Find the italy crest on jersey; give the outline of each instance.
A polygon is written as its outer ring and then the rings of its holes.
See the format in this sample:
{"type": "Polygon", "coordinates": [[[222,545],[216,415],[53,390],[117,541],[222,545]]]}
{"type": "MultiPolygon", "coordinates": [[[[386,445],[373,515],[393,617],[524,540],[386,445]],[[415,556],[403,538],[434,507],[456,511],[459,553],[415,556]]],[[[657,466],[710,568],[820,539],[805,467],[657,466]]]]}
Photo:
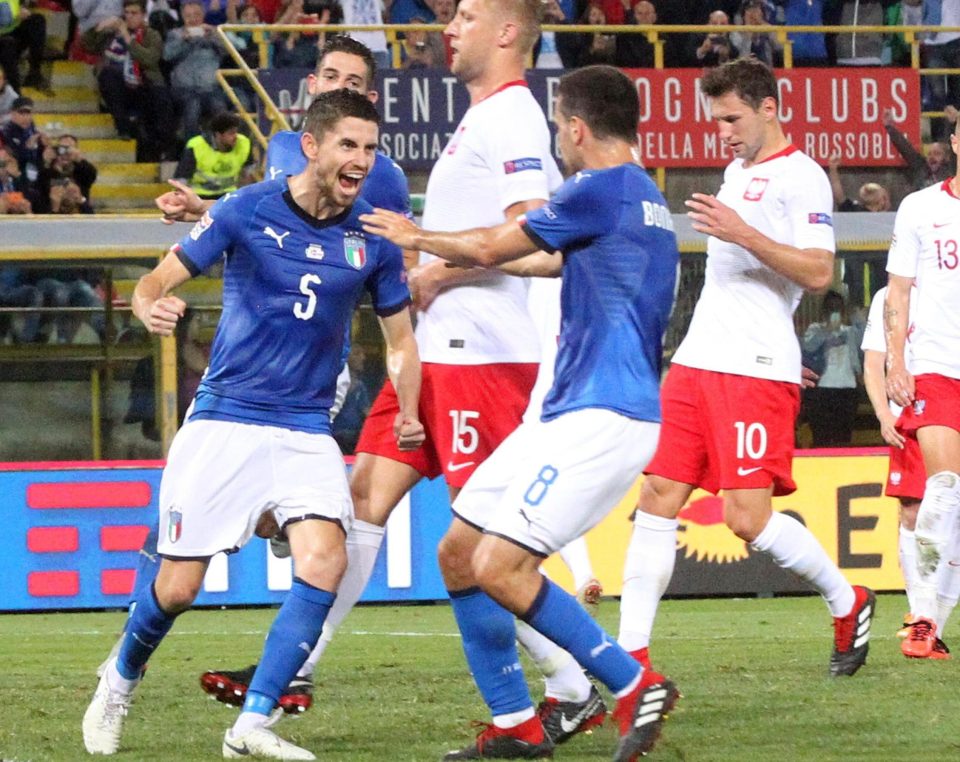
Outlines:
{"type": "Polygon", "coordinates": [[[358,235],[346,235],[344,238],[344,250],[346,261],[357,270],[362,269],[366,261],[365,239],[358,235]]]}
{"type": "Polygon", "coordinates": [[[167,531],[169,540],[172,544],[178,541],[182,533],[182,523],[183,517],[181,511],[171,510],[169,514],[167,531]]]}

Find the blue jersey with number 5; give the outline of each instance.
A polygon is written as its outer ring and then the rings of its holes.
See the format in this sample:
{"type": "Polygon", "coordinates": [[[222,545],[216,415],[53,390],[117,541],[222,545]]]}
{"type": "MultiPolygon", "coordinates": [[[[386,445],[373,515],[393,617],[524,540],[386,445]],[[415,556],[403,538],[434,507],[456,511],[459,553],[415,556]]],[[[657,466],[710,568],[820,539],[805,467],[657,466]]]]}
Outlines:
{"type": "Polygon", "coordinates": [[[221,199],[174,249],[181,260],[194,276],[225,256],[223,310],[213,343],[209,369],[199,387],[192,417],[278,426],[312,432],[329,433],[329,409],[332,404],[348,327],[354,310],[364,291],[370,293],[375,311],[383,317],[405,308],[410,301],[400,249],[387,241],[365,233],[357,217],[372,208],[362,200],[333,219],[316,220],[295,203],[284,181],[270,181],[248,186],[221,199]]]}
{"type": "Polygon", "coordinates": [[[587,408],[605,408],[637,420],[660,422],[659,390],[662,355],[662,339],[672,310],[679,256],[671,218],[662,195],[641,167],[629,163],[612,168],[583,171],[568,179],[546,206],[527,213],[522,223],[527,234],[546,251],[561,251],[564,257],[561,302],[562,315],[554,384],[544,400],[542,420],[548,420],[566,412],[587,408]]]}

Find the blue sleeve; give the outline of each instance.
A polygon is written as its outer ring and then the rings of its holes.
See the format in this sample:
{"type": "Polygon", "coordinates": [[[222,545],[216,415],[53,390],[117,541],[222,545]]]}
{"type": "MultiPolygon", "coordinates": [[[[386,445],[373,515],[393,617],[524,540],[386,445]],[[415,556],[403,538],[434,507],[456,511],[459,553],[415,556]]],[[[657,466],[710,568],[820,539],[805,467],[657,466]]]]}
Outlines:
{"type": "Polygon", "coordinates": [[[206,211],[187,236],[182,239],[175,249],[177,255],[193,276],[198,275],[220,260],[223,254],[230,251],[236,241],[237,232],[242,226],[237,222],[252,215],[253,209],[240,198],[235,195],[228,195],[219,201],[210,209],[206,211]]]}
{"type": "Polygon", "coordinates": [[[384,239],[372,238],[369,243],[378,247],[376,267],[367,280],[367,289],[371,295],[373,307],[377,315],[384,317],[394,314],[405,308],[412,301],[407,285],[402,253],[399,247],[384,239]]]}
{"type": "Polygon", "coordinates": [[[565,182],[550,201],[540,208],[527,212],[522,223],[523,228],[533,241],[547,251],[563,250],[582,241],[590,240],[615,229],[619,212],[620,194],[612,191],[606,177],[580,173],[565,182]]]}
{"type": "Polygon", "coordinates": [[[277,133],[270,139],[267,149],[265,179],[272,180],[288,175],[294,175],[299,173],[306,167],[307,161],[300,144],[300,133],[293,131],[282,131],[277,133]]]}
{"type": "Polygon", "coordinates": [[[378,153],[375,165],[365,183],[361,193],[362,198],[375,207],[382,208],[402,214],[409,219],[413,219],[410,202],[408,182],[402,168],[386,155],[378,153]]]}

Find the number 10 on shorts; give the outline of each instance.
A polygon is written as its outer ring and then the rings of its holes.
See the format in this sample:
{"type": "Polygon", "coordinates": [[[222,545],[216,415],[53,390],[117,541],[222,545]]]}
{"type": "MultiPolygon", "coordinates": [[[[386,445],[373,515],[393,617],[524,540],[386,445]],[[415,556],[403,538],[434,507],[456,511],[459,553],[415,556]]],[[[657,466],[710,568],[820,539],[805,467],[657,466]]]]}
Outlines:
{"type": "Polygon", "coordinates": [[[767,433],[765,427],[759,422],[748,423],[737,420],[734,424],[737,434],[736,458],[741,459],[748,458],[754,460],[759,460],[766,454],[767,444],[767,433]]]}

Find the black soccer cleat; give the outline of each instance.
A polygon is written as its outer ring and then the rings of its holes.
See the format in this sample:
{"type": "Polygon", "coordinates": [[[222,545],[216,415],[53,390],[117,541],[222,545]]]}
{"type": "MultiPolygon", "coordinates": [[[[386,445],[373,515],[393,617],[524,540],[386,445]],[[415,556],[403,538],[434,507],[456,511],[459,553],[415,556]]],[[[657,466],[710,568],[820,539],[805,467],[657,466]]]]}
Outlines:
{"type": "Polygon", "coordinates": [[[619,700],[613,714],[614,719],[619,723],[620,741],[614,756],[614,762],[631,762],[640,756],[644,756],[652,750],[658,739],[669,713],[682,695],[673,682],[654,672],[648,671],[635,691],[619,700]]]}
{"type": "Polygon", "coordinates": [[[607,708],[598,690],[593,685],[587,699],[582,702],[568,702],[549,697],[538,705],[537,713],[543,725],[544,731],[555,746],[562,744],[578,733],[586,732],[602,724],[606,718],[607,708]]]}
{"type": "MultiPolygon", "coordinates": [[[[246,668],[234,671],[226,670],[216,670],[205,672],[200,678],[200,683],[203,690],[220,702],[241,708],[243,704],[257,665],[251,665],[246,668]]],[[[286,714],[296,714],[306,712],[312,705],[313,681],[311,676],[296,676],[290,683],[279,699],[279,706],[286,714]]]]}
{"type": "Polygon", "coordinates": [[[851,611],[847,616],[834,618],[834,648],[831,656],[829,670],[831,676],[852,676],[866,663],[869,647],[870,630],[876,607],[876,598],[872,590],[859,585],[854,587],[855,601],[851,611]]]}
{"type": "Polygon", "coordinates": [[[473,744],[462,749],[448,752],[443,758],[444,762],[459,760],[490,759],[535,759],[552,757],[554,745],[540,724],[539,718],[534,717],[514,728],[502,729],[490,724],[474,723],[482,728],[473,744]]]}

